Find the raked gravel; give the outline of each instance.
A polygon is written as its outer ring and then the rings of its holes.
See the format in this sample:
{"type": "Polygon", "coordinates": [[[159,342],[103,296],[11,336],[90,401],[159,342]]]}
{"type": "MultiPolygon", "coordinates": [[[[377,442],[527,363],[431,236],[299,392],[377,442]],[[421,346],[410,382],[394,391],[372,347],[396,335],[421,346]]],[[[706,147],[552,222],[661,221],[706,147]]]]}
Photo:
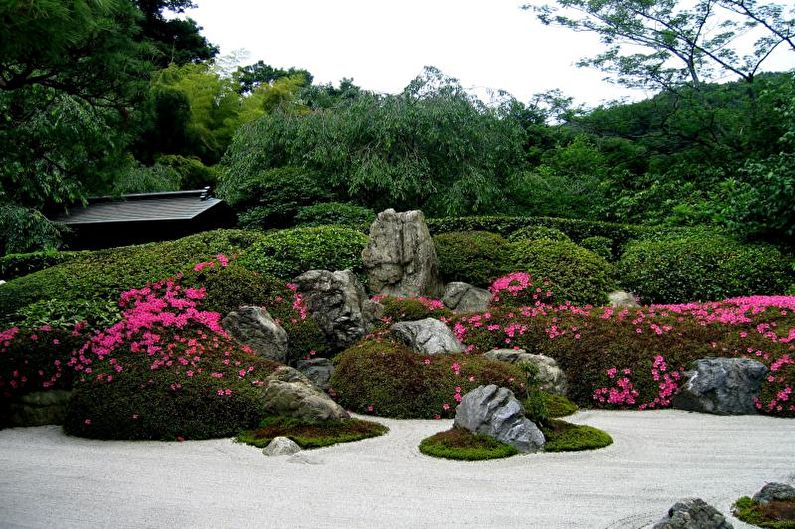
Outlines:
{"type": "MultiPolygon", "coordinates": [[[[768,481],[795,483],[795,421],[756,416],[722,417],[668,410],[652,412],[585,411],[568,418],[571,422],[591,424],[612,434],[614,445],[593,452],[533,454],[486,462],[457,462],[434,459],[420,454],[417,445],[423,438],[450,427],[451,421],[405,421],[376,419],[391,428],[383,437],[280,457],[265,457],[259,449],[225,440],[178,442],[108,442],[66,437],[57,426],[0,430],[0,529],[114,529],[443,528],[602,529],[645,528],[661,517],[679,497],[699,496],[729,517],[732,502],[741,495],[752,495],[768,481]]],[[[730,517],[736,529],[750,527],[730,517]]]]}

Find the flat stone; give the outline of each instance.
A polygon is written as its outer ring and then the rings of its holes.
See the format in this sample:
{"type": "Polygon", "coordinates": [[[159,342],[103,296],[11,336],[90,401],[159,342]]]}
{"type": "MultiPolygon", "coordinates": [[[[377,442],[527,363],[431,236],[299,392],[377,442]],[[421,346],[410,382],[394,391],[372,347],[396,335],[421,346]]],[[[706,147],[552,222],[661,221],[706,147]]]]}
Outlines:
{"type": "Polygon", "coordinates": [[[236,311],[230,312],[222,321],[222,326],[238,343],[250,347],[254,353],[265,358],[282,363],[286,363],[288,352],[288,336],[286,332],[271,316],[265,308],[253,306],[242,306],[236,311]]]}
{"type": "Polygon", "coordinates": [[[720,512],[699,498],[687,498],[679,501],[670,508],[667,515],[653,526],[652,529],[733,529],[733,527],[720,512]]]}
{"type": "Polygon", "coordinates": [[[493,385],[480,386],[464,395],[456,410],[454,426],[466,429],[475,433],[487,435],[512,446],[521,452],[535,452],[542,448],[545,442],[544,435],[536,425],[526,417],[522,406],[509,389],[493,385]]]}
{"type": "Polygon", "coordinates": [[[461,282],[451,282],[446,285],[444,294],[442,300],[445,306],[457,313],[480,312],[487,310],[492,297],[491,293],[487,290],[479,288],[467,283],[461,282]]]}
{"type": "Polygon", "coordinates": [[[446,324],[439,320],[432,318],[427,318],[422,320],[398,322],[392,325],[391,329],[395,337],[419,353],[428,355],[448,353],[459,353],[465,350],[464,346],[446,324]]]}
{"type": "Polygon", "coordinates": [[[265,456],[280,456],[296,454],[302,450],[300,446],[289,438],[280,436],[273,439],[271,441],[262,451],[265,456]]]}
{"type": "Polygon", "coordinates": [[[768,372],[768,368],[756,360],[736,358],[708,358],[695,361],[690,370],[686,372],[682,385],[672,400],[672,406],[678,409],[723,415],[735,415],[756,414],[755,399],[759,398],[762,383],[768,372]]]}

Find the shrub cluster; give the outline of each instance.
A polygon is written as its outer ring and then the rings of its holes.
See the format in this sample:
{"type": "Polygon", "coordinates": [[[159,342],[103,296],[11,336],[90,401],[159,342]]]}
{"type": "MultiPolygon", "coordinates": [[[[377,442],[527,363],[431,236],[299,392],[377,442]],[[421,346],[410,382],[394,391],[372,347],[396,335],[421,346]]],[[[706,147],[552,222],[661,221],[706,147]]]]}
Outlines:
{"type": "Polygon", "coordinates": [[[608,261],[612,262],[614,257],[613,254],[613,241],[607,237],[599,236],[593,236],[584,239],[580,242],[580,246],[589,250],[608,261]]]}
{"type": "Polygon", "coordinates": [[[511,242],[516,242],[526,240],[539,240],[564,241],[571,242],[571,238],[558,229],[541,225],[530,225],[519,229],[514,232],[508,237],[511,242]]]}
{"type": "Polygon", "coordinates": [[[439,269],[444,281],[461,281],[482,287],[488,286],[493,280],[510,270],[507,263],[508,249],[508,243],[504,238],[496,234],[482,231],[470,231],[466,232],[450,232],[437,235],[433,237],[439,261],[439,269]]]}
{"type": "Polygon", "coordinates": [[[348,226],[356,229],[371,224],[376,215],[374,211],[369,208],[346,203],[328,202],[303,207],[299,209],[295,217],[295,224],[299,226],[308,227],[328,225],[348,226]]]}
{"type": "Polygon", "coordinates": [[[645,303],[681,303],[698,300],[711,301],[736,296],[756,294],[778,294],[784,292],[793,277],[790,263],[774,246],[760,244],[743,244],[722,235],[706,232],[696,232],[689,236],[639,240],[630,244],[618,264],[619,272],[625,287],[639,295],[645,303]]]}
{"type": "Polygon", "coordinates": [[[0,279],[8,281],[55,265],[70,261],[86,253],[86,252],[59,251],[54,249],[18,254],[10,254],[0,257],[0,279]]]}
{"type": "Polygon", "coordinates": [[[271,232],[264,236],[262,240],[250,247],[241,258],[239,262],[242,266],[258,272],[271,274],[284,279],[291,279],[306,271],[313,269],[339,270],[350,269],[361,276],[363,269],[361,254],[368,241],[368,237],[359,231],[348,228],[335,226],[319,226],[306,228],[297,228],[271,232]]]}
{"type": "Polygon", "coordinates": [[[522,389],[523,373],[515,366],[476,355],[461,354],[424,356],[382,335],[367,339],[338,355],[335,359],[336,369],[332,378],[331,384],[342,405],[356,412],[396,418],[423,418],[427,419],[453,416],[455,407],[464,394],[481,385],[494,383],[518,391],[522,389]]]}

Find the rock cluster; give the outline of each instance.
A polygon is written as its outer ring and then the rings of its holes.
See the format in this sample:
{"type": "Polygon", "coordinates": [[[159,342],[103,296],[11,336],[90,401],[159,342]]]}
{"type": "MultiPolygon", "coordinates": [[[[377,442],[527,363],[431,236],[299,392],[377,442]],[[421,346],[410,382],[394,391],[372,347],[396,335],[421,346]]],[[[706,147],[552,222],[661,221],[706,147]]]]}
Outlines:
{"type": "Polygon", "coordinates": [[[439,320],[432,318],[428,318],[421,320],[399,322],[391,326],[392,333],[396,338],[412,348],[419,353],[428,355],[448,353],[461,353],[466,349],[446,324],[439,320]]]}
{"type": "Polygon", "coordinates": [[[768,372],[768,368],[756,360],[736,358],[709,358],[697,360],[690,370],[686,372],[683,384],[673,399],[672,404],[674,408],[692,411],[725,415],[756,414],[755,399],[759,398],[761,385],[768,372]]]}
{"type": "Polygon", "coordinates": [[[309,420],[324,420],[349,418],[349,414],[338,404],[322,391],[313,385],[309,379],[297,370],[286,366],[282,366],[264,379],[264,385],[261,391],[263,399],[263,411],[268,415],[286,416],[309,420]]]}
{"type": "Polygon", "coordinates": [[[545,442],[544,435],[534,423],[525,417],[522,405],[515,397],[511,390],[493,385],[481,386],[465,394],[456,409],[454,426],[466,429],[475,433],[487,435],[512,446],[521,452],[535,452],[542,448],[545,442]]]}
{"type": "Polygon", "coordinates": [[[368,246],[364,250],[362,256],[368,275],[369,287],[373,293],[398,297],[409,297],[428,296],[438,298],[443,294],[443,286],[440,278],[438,260],[434,244],[423,215],[422,211],[397,212],[393,209],[388,209],[378,214],[370,229],[368,246]]]}
{"type": "Polygon", "coordinates": [[[667,516],[662,519],[653,526],[652,529],[733,529],[733,527],[720,512],[699,498],[686,498],[674,504],[669,510],[667,516]]]}
{"type": "Polygon", "coordinates": [[[236,311],[230,312],[222,321],[222,326],[236,341],[251,348],[257,355],[282,363],[286,363],[288,352],[288,336],[286,332],[271,316],[265,308],[253,306],[242,306],[236,311]]]}

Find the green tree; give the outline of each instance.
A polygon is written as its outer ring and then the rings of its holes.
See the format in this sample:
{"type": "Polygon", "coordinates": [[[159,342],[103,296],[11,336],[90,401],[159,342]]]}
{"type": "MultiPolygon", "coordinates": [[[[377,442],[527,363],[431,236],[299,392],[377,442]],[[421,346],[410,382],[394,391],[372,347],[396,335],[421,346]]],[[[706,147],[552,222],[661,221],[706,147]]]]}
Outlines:
{"type": "Polygon", "coordinates": [[[208,42],[206,38],[200,33],[202,28],[192,19],[173,18],[167,19],[164,15],[164,11],[169,11],[173,13],[184,13],[186,9],[196,6],[191,0],[134,0],[135,4],[142,13],[144,17],[140,24],[142,31],[142,37],[149,41],[158,50],[153,61],[161,68],[166,67],[172,63],[180,65],[195,62],[207,61],[213,59],[219,52],[218,47],[208,42]]]}

